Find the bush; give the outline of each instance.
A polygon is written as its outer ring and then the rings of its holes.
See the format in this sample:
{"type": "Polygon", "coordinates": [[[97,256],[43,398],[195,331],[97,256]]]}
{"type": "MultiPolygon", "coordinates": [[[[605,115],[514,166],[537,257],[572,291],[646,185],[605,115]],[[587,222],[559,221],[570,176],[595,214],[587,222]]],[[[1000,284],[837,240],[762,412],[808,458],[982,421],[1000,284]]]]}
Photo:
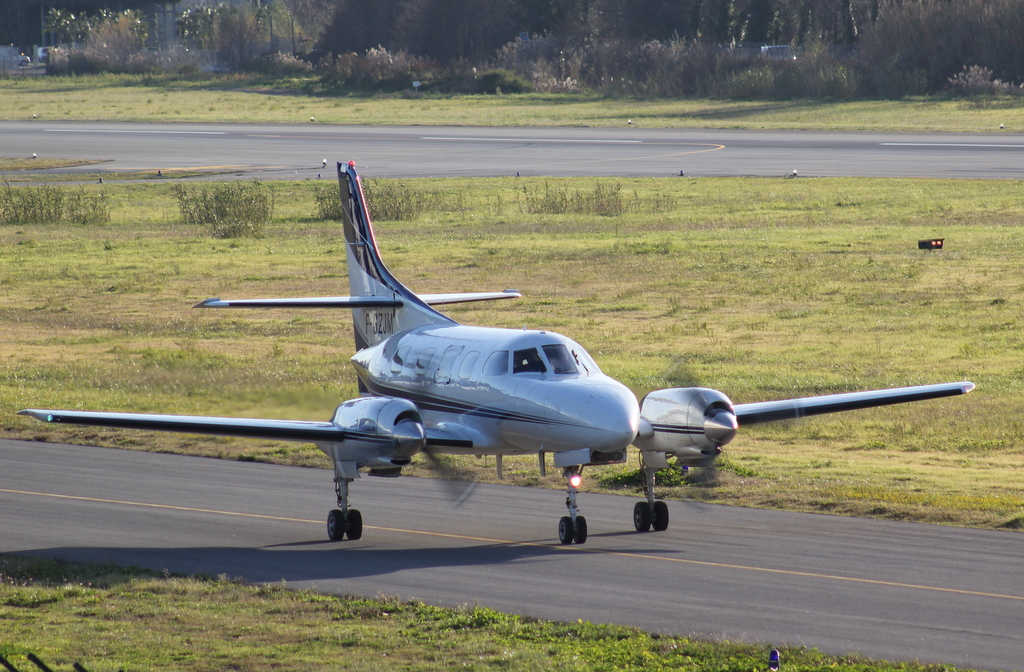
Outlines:
{"type": "Polygon", "coordinates": [[[368,180],[363,183],[366,198],[371,217],[381,220],[401,221],[414,219],[420,216],[426,206],[424,195],[401,182],[392,180],[368,180]]]}
{"type": "Polygon", "coordinates": [[[513,93],[521,93],[533,91],[533,87],[529,81],[509,70],[498,69],[485,72],[476,77],[476,92],[490,94],[513,93]]]}
{"type": "Polygon", "coordinates": [[[56,186],[24,187],[13,188],[8,184],[0,194],[0,224],[65,224],[92,225],[109,223],[110,217],[109,206],[103,194],[88,195],[83,188],[71,190],[56,186]]]}
{"type": "Polygon", "coordinates": [[[325,221],[341,221],[344,216],[343,205],[338,188],[318,187],[315,188],[314,197],[317,207],[317,213],[316,218],[325,221]]]}
{"type": "Polygon", "coordinates": [[[227,183],[215,186],[211,190],[190,189],[180,184],[173,187],[183,222],[187,224],[205,226],[215,238],[258,237],[262,229],[272,218],[274,206],[273,192],[258,180],[247,183],[227,183]]]}

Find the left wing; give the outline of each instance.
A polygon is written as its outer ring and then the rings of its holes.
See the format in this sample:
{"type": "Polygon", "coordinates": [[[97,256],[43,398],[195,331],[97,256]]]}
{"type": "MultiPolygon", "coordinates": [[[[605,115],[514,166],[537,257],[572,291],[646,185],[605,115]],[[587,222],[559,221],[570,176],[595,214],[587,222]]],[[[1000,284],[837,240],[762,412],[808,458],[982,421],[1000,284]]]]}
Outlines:
{"type": "Polygon", "coordinates": [[[972,382],[963,382],[951,383],[809,397],[795,399],[733,405],[733,410],[739,426],[852,410],[966,394],[976,387],[972,382]]]}

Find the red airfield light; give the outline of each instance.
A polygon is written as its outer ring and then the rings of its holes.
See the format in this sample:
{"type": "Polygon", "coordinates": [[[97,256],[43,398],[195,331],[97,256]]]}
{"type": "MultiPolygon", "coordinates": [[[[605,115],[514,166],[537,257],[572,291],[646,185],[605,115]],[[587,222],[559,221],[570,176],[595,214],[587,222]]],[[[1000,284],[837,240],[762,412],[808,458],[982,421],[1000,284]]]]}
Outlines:
{"type": "Polygon", "coordinates": [[[348,166],[354,168],[355,166],[356,165],[354,160],[350,160],[348,163],[348,166]]]}

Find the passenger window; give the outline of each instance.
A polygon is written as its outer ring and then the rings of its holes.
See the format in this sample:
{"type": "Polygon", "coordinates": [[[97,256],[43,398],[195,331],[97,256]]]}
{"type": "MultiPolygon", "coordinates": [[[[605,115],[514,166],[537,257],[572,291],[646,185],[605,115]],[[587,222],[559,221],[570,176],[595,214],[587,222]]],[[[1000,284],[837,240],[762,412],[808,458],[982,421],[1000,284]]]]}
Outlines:
{"type": "Polygon", "coordinates": [[[451,378],[451,374],[454,363],[456,359],[463,349],[461,346],[454,346],[446,350],[439,363],[435,377],[436,382],[447,383],[451,378]]]}
{"type": "Polygon", "coordinates": [[[555,374],[572,374],[579,373],[566,347],[560,344],[542,346],[543,350],[555,374]]]}
{"type": "Polygon", "coordinates": [[[490,376],[505,375],[508,371],[508,359],[509,351],[500,350],[493,353],[487,359],[483,368],[483,373],[490,376]]]}
{"type": "Polygon", "coordinates": [[[530,349],[515,351],[513,358],[513,374],[526,373],[533,372],[538,373],[542,373],[546,372],[546,367],[539,353],[535,348],[530,349]]]}
{"type": "Polygon", "coordinates": [[[464,359],[459,369],[458,376],[463,379],[466,379],[470,378],[474,367],[479,358],[480,353],[476,351],[470,351],[464,359]]]}
{"type": "Polygon", "coordinates": [[[400,373],[405,365],[405,361],[408,356],[410,348],[409,346],[404,346],[395,353],[392,360],[391,369],[391,373],[395,375],[400,373]]]}
{"type": "Polygon", "coordinates": [[[417,376],[422,376],[426,374],[436,350],[433,348],[428,348],[427,350],[423,351],[417,359],[415,372],[417,376]]]}

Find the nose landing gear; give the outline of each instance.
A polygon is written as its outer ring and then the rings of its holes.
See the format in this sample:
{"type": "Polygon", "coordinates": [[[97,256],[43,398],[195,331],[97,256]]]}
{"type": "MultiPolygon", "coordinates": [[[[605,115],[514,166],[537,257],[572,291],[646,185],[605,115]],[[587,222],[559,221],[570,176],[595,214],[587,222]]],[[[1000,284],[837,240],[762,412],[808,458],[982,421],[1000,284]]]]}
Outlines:
{"type": "Polygon", "coordinates": [[[578,507],[576,501],[581,480],[582,466],[573,466],[564,468],[563,473],[567,480],[567,491],[566,506],[570,514],[561,518],[558,527],[558,533],[559,541],[563,544],[584,544],[587,538],[587,523],[585,517],[578,515],[578,507]]]}

